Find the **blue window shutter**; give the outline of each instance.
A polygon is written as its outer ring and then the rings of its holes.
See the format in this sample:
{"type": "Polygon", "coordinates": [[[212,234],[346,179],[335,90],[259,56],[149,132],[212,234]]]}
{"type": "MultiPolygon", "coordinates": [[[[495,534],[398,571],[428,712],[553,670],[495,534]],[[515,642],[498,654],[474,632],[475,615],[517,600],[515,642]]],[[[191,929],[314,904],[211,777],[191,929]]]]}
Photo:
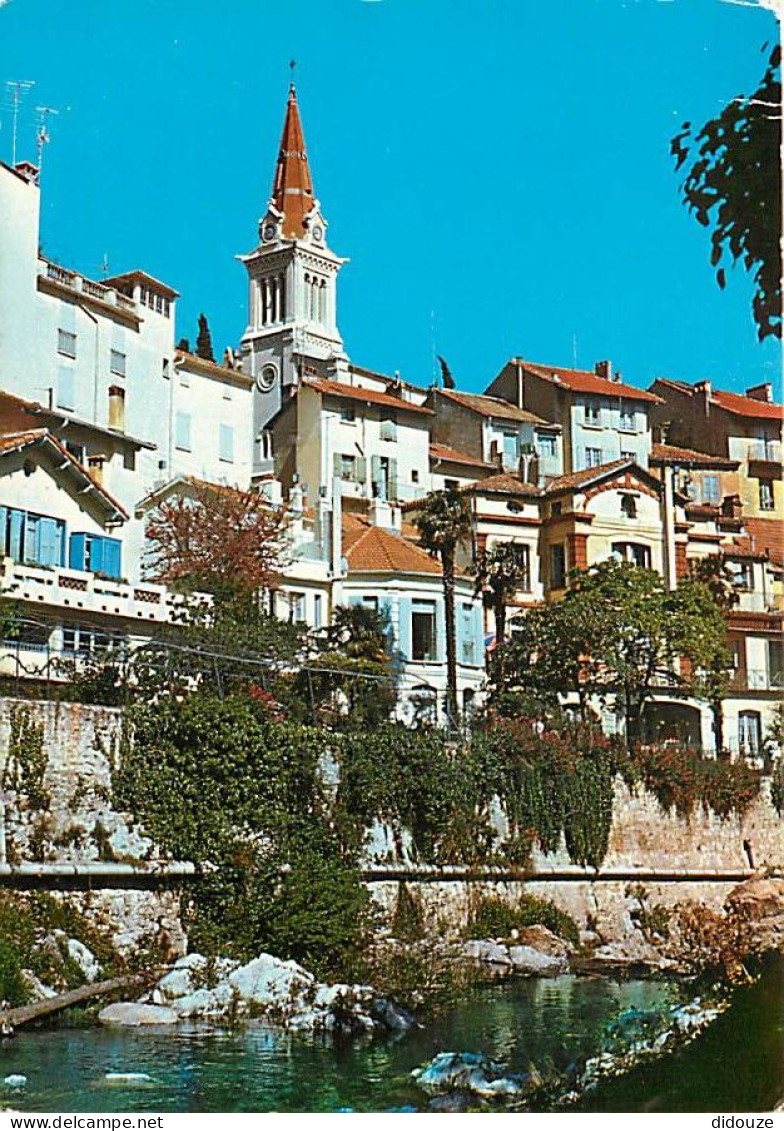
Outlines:
{"type": "Polygon", "coordinates": [[[55,551],[55,564],[58,566],[64,566],[65,562],[65,546],[66,542],[65,531],[65,522],[61,520],[56,520],[55,551]]]}
{"type": "Polygon", "coordinates": [[[22,553],[22,559],[26,562],[35,562],[38,548],[38,531],[39,517],[28,512],[24,516],[24,533],[22,553]]]}
{"type": "Polygon", "coordinates": [[[400,597],[398,604],[398,647],[405,660],[411,660],[411,618],[412,610],[411,599],[407,597],[400,597]]]}
{"type": "Polygon", "coordinates": [[[74,533],[70,535],[69,554],[69,568],[76,570],[85,570],[85,549],[86,535],[83,533],[74,533]]]}
{"type": "Polygon", "coordinates": [[[104,571],[110,578],[119,579],[121,575],[121,544],[119,540],[112,538],[103,538],[104,546],[104,571]]]}
{"type": "Polygon", "coordinates": [[[439,662],[445,662],[446,658],[446,631],[445,612],[443,599],[436,600],[436,660],[439,662]]]}
{"type": "Polygon", "coordinates": [[[0,555],[4,555],[8,552],[7,547],[8,508],[4,506],[0,506],[0,555]]]}
{"type": "Polygon", "coordinates": [[[104,556],[105,540],[99,536],[91,536],[89,548],[89,569],[93,572],[105,572],[105,560],[104,556]]]}
{"type": "Polygon", "coordinates": [[[40,565],[53,566],[58,565],[57,556],[57,520],[46,517],[40,517],[37,524],[35,559],[40,565]]]}
{"type": "Polygon", "coordinates": [[[350,606],[359,606],[363,604],[362,595],[355,593],[351,593],[348,597],[347,604],[350,606]]]}
{"type": "Polygon", "coordinates": [[[482,606],[477,602],[474,608],[473,622],[474,628],[474,639],[475,663],[479,666],[483,664],[484,660],[484,623],[482,606]]]}
{"type": "Polygon", "coordinates": [[[25,512],[11,508],[10,513],[10,520],[9,543],[7,551],[10,557],[19,562],[23,560],[23,547],[22,542],[25,512]]]}

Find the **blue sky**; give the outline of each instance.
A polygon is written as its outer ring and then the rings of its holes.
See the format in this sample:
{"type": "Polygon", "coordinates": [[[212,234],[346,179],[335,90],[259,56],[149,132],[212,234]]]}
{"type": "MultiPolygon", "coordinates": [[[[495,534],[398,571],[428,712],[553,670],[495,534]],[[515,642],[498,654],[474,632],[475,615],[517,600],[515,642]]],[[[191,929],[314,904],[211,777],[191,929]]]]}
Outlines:
{"type": "MultiPolygon", "coordinates": [[[[644,386],[659,374],[740,390],[762,380],[780,381],[780,344],[758,344],[750,312],[750,283],[739,268],[721,293],[709,265],[709,236],[682,206],[668,143],[685,119],[701,124],[733,96],[752,91],[765,66],[761,46],[777,34],[772,13],[721,0],[313,0],[225,0],[137,0],[129,5],[98,0],[10,0],[0,7],[0,79],[35,79],[20,122],[20,155],[34,155],[34,105],[56,106],[43,172],[42,243],[49,256],[97,278],[106,253],[112,273],[140,266],[182,291],[177,332],[194,340],[199,310],[208,313],[216,351],[238,340],[245,325],[246,277],[234,254],[251,250],[269,192],[285,104],[290,58],[298,60],[297,82],[312,170],[334,250],[350,259],[341,276],[338,320],[352,360],[427,385],[433,375],[433,344],[448,360],[460,387],[481,390],[510,356],[588,368],[608,357],[630,382],[644,386]]],[[[0,157],[10,161],[10,116],[3,110],[0,157]]]]}

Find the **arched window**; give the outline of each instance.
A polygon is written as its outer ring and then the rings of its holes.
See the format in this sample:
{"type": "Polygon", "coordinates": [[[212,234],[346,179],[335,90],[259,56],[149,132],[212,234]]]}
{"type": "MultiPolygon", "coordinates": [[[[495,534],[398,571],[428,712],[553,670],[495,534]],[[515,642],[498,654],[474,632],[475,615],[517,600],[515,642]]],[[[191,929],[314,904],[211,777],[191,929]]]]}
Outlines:
{"type": "Polygon", "coordinates": [[[318,321],[323,324],[325,320],[326,282],[322,279],[320,284],[318,298],[318,321]]]}

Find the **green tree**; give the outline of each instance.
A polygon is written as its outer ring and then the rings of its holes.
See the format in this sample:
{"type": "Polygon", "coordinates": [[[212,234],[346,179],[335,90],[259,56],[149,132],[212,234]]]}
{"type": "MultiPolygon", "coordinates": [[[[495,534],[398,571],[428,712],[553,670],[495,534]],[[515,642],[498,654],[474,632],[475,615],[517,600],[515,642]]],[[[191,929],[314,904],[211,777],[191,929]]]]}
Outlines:
{"type": "Polygon", "coordinates": [[[457,669],[455,615],[455,574],[457,549],[469,536],[471,529],[471,515],[467,500],[458,490],[450,489],[429,494],[423,501],[420,509],[414,520],[419,533],[422,546],[440,560],[442,569],[446,633],[447,671],[447,707],[450,718],[455,723],[459,717],[457,690],[457,669]]]}
{"type": "Polygon", "coordinates": [[[712,228],[711,265],[717,268],[717,280],[722,290],[726,286],[725,260],[742,261],[746,270],[752,272],[755,286],[753,313],[760,341],[770,334],[781,338],[781,237],[782,233],[781,190],[781,116],[780,47],[773,48],[759,87],[748,97],[741,95],[728,102],[722,112],[695,133],[688,121],[671,143],[677,169],[687,168],[682,188],[684,202],[702,226],[712,228]]]}
{"type": "Polygon", "coordinates": [[[673,687],[719,703],[726,685],[721,679],[729,664],[724,616],[707,585],[689,578],[675,591],[668,590],[658,573],[626,562],[610,560],[571,575],[571,587],[562,599],[522,619],[524,627],[514,675],[520,685],[552,703],[558,692],[577,694],[583,719],[587,719],[592,697],[602,701],[612,697],[625,715],[627,741],[630,747],[639,746],[643,710],[659,687],[673,687]],[[690,674],[678,672],[677,660],[689,660],[690,674]]]}
{"type": "Polygon", "coordinates": [[[528,577],[527,563],[522,556],[523,547],[517,542],[499,542],[479,557],[475,593],[482,595],[485,605],[492,610],[494,617],[496,641],[494,657],[494,681],[497,689],[502,687],[507,642],[506,637],[507,606],[528,577]]]}

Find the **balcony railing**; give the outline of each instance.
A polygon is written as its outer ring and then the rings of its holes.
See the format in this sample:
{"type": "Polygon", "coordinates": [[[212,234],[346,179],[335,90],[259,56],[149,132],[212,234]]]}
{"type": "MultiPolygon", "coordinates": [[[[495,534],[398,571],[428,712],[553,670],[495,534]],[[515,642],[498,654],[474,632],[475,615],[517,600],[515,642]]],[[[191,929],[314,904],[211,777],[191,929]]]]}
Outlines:
{"type": "Polygon", "coordinates": [[[738,671],[732,685],[736,688],[744,688],[757,691],[774,691],[784,689],[784,671],[753,668],[745,671],[738,671]]]}
{"type": "Polygon", "coordinates": [[[137,314],[137,305],[133,299],[112,288],[105,286],[58,265],[43,259],[39,263],[39,274],[49,280],[91,298],[111,306],[115,306],[132,314],[137,314]]]}
{"type": "Polygon", "coordinates": [[[0,592],[14,599],[61,609],[80,615],[102,615],[117,616],[133,621],[168,622],[183,603],[183,597],[170,591],[166,587],[147,582],[137,585],[101,578],[89,572],[21,564],[6,558],[0,562],[0,592]]]}
{"type": "Polygon", "coordinates": [[[753,441],[748,445],[747,454],[749,460],[781,464],[782,460],[782,441],[774,440],[767,441],[753,441]]]}

